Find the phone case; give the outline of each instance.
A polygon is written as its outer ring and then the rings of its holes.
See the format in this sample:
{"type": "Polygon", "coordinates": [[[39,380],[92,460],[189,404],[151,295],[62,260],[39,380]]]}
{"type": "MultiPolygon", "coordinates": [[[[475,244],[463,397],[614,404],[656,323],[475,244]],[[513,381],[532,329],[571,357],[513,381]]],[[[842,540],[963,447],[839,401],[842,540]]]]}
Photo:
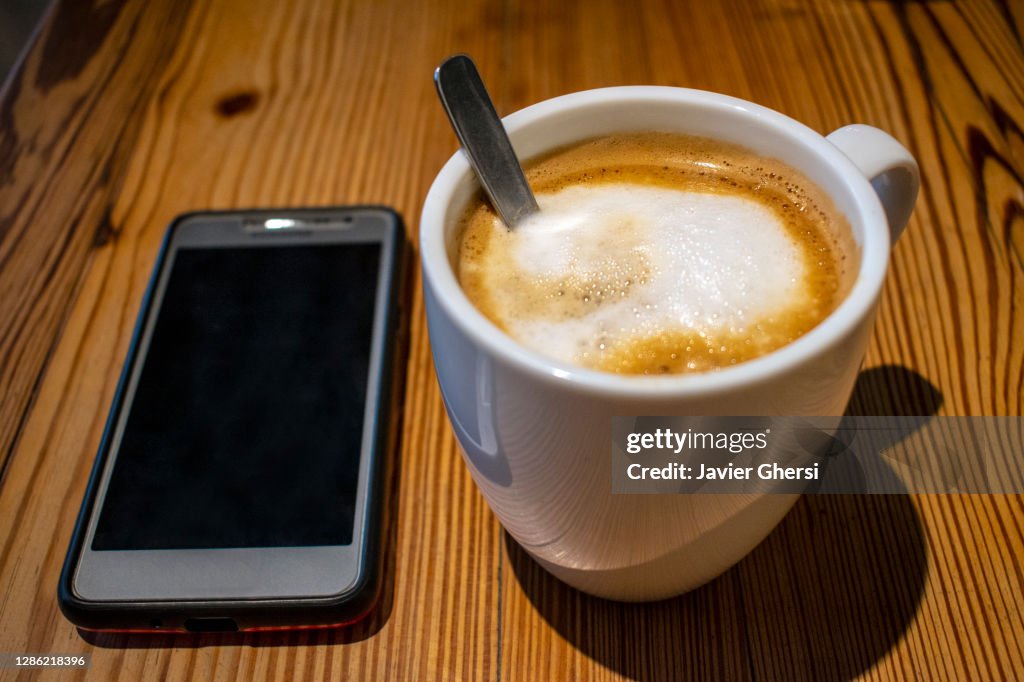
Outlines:
{"type": "Polygon", "coordinates": [[[386,526],[390,523],[387,501],[390,486],[386,460],[395,453],[400,419],[398,400],[401,394],[402,356],[406,329],[401,311],[407,286],[406,267],[409,248],[400,214],[388,207],[363,205],[304,209],[264,209],[192,212],[177,216],[166,232],[143,301],[75,527],[58,584],[58,603],[66,618],[79,627],[88,630],[153,633],[192,632],[258,631],[346,626],[358,621],[370,612],[381,590],[386,526]],[[104,466],[109,456],[113,426],[123,406],[126,383],[139,351],[138,347],[145,321],[150,314],[155,286],[166,261],[175,229],[189,218],[201,215],[264,216],[269,213],[295,216],[309,211],[320,213],[331,211],[378,210],[391,216],[393,266],[389,275],[390,294],[383,345],[383,371],[378,411],[392,418],[378,418],[367,493],[369,498],[365,532],[365,553],[371,560],[362,562],[363,568],[354,587],[343,594],[325,598],[247,600],[98,602],[81,600],[74,592],[72,584],[104,466]]]}

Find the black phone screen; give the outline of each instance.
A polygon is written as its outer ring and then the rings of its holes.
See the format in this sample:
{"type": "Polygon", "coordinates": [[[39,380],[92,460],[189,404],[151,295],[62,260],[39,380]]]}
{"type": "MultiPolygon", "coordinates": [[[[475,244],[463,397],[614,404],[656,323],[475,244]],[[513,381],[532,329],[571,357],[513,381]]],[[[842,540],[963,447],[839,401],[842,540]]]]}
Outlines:
{"type": "Polygon", "coordinates": [[[239,248],[186,248],[177,250],[128,412],[92,544],[94,550],[190,549],[342,545],[351,544],[381,246],[377,242],[239,248]]]}

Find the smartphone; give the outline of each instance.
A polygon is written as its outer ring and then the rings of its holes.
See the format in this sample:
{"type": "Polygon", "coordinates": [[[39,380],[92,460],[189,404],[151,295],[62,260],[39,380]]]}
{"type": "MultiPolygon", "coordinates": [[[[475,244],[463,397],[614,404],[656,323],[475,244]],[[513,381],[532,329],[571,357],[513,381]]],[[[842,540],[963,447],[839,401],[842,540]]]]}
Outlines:
{"type": "Polygon", "coordinates": [[[67,618],[83,628],[143,631],[226,631],[353,622],[370,610],[380,587],[386,455],[394,448],[401,320],[400,309],[406,242],[400,217],[389,208],[363,207],[194,213],[177,218],[168,229],[139,318],[60,579],[58,600],[67,618]]]}

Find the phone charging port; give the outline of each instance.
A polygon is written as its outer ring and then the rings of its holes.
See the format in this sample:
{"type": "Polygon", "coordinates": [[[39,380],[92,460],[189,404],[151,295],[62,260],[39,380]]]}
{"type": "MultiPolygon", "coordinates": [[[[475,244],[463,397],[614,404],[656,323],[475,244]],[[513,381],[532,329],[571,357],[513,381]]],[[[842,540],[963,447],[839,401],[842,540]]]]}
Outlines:
{"type": "Polygon", "coordinates": [[[200,633],[211,632],[237,632],[238,628],[237,624],[232,618],[220,617],[198,617],[185,619],[184,625],[185,629],[190,632],[200,633]]]}

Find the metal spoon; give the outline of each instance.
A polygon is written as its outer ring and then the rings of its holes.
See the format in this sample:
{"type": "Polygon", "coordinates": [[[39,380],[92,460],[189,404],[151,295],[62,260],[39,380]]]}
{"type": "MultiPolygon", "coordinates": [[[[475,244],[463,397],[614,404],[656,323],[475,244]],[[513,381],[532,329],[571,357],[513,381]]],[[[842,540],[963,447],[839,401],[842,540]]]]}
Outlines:
{"type": "Polygon", "coordinates": [[[467,55],[460,54],[448,58],[436,68],[434,78],[439,97],[458,138],[487,194],[507,227],[513,228],[523,219],[540,209],[528,184],[503,126],[495,110],[474,63],[467,55]]]}

